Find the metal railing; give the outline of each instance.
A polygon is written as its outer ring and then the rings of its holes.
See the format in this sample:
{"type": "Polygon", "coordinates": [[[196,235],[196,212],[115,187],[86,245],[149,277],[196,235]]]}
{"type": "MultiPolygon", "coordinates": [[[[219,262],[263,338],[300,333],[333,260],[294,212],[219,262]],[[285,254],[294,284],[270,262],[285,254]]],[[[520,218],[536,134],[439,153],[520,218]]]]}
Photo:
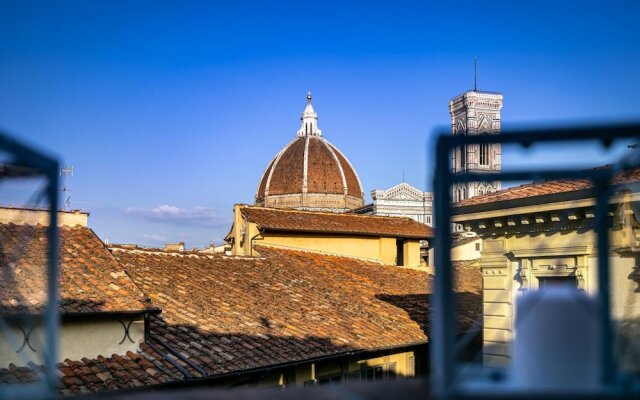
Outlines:
{"type": "MultiPolygon", "coordinates": [[[[493,135],[452,135],[448,130],[440,132],[435,150],[436,166],[434,180],[434,217],[437,225],[435,243],[435,287],[432,321],[433,340],[431,349],[431,390],[434,397],[440,399],[463,397],[459,388],[461,366],[456,359],[456,346],[455,305],[453,287],[453,275],[450,250],[452,241],[451,187],[455,184],[474,182],[516,181],[554,179],[585,179],[593,182],[593,192],[596,200],[595,215],[595,227],[606,227],[608,219],[608,200],[612,193],[610,183],[614,175],[623,170],[640,167],[640,151],[609,168],[587,170],[581,169],[559,169],[541,170],[533,169],[495,173],[474,172],[454,173],[451,169],[451,154],[455,149],[463,146],[495,143],[517,145],[527,148],[534,144],[553,144],[563,142],[579,143],[598,142],[607,148],[616,140],[640,140],[640,124],[611,125],[520,130],[493,135]]],[[[610,308],[609,260],[607,256],[609,247],[609,229],[596,229],[598,281],[598,294],[602,307],[599,321],[603,329],[600,359],[602,366],[602,393],[594,393],[594,396],[616,393],[623,394],[620,386],[613,348],[613,331],[610,308]]],[[[490,397],[514,397],[508,386],[491,393],[490,397]]]]}
{"type": "MultiPolygon", "coordinates": [[[[43,315],[44,327],[46,339],[43,358],[44,364],[42,371],[36,370],[31,372],[42,378],[31,384],[18,384],[0,385],[0,398],[40,398],[49,397],[55,392],[58,381],[58,371],[57,366],[59,334],[58,283],[58,215],[57,211],[59,207],[58,193],[59,177],[59,164],[56,159],[42,153],[0,131],[0,150],[5,156],[0,166],[0,179],[4,180],[22,178],[43,178],[46,183],[42,191],[38,193],[38,199],[47,206],[49,217],[49,223],[46,229],[47,244],[46,248],[47,270],[47,279],[46,283],[47,297],[45,310],[43,315]]],[[[9,336],[13,334],[10,329],[1,329],[0,335],[9,336]]],[[[25,317],[34,318],[33,314],[25,317]]],[[[1,325],[7,328],[7,323],[1,325]]],[[[0,320],[5,316],[0,315],[0,320]]]]}

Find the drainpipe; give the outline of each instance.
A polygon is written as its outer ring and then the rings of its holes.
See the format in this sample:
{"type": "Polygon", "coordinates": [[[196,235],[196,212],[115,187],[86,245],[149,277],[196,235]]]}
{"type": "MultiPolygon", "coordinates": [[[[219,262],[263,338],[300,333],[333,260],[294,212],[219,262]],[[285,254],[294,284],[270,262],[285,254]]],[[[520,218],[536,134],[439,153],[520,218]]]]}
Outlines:
{"type": "Polygon", "coordinates": [[[150,334],[150,320],[149,313],[147,312],[145,312],[143,316],[144,320],[144,341],[146,344],[149,340],[150,334]]]}
{"type": "Polygon", "coordinates": [[[252,237],[251,236],[250,243],[250,250],[251,254],[249,255],[253,256],[253,252],[254,240],[264,240],[264,237],[257,238],[263,234],[264,230],[265,229],[258,228],[258,233],[252,237]]]}
{"type": "Polygon", "coordinates": [[[150,343],[145,343],[150,347],[157,353],[163,357],[163,359],[167,361],[180,371],[185,378],[189,379],[193,377],[185,368],[181,366],[176,362],[174,358],[170,357],[168,354],[164,353],[157,348],[157,347],[150,343]]]}

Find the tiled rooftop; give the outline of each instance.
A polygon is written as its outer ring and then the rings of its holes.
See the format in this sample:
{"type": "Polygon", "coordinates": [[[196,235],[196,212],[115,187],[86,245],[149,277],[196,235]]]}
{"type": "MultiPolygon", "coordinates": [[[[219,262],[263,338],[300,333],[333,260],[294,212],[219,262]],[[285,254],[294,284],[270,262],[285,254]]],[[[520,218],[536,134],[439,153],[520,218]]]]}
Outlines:
{"type": "MultiPolygon", "coordinates": [[[[590,180],[582,179],[562,179],[560,180],[550,180],[525,184],[518,186],[483,195],[477,196],[452,204],[453,207],[461,207],[492,203],[527,198],[579,191],[590,189],[594,186],[590,180]]],[[[636,169],[631,171],[620,173],[615,176],[611,183],[613,185],[625,184],[640,181],[640,169],[636,169]]]]}
{"type": "Polygon", "coordinates": [[[434,232],[431,227],[408,218],[375,216],[343,213],[320,212],[280,209],[251,206],[245,206],[241,210],[248,220],[255,223],[264,229],[276,231],[288,231],[315,232],[400,237],[426,239],[434,236],[434,232]]]}
{"type": "MultiPolygon", "coordinates": [[[[100,356],[95,359],[84,359],[75,361],[67,360],[58,364],[60,381],[58,389],[62,395],[67,396],[155,385],[184,378],[180,371],[146,344],[142,344],[141,351],[137,354],[129,352],[124,356],[114,355],[107,357],[100,356]]],[[[25,383],[35,382],[37,378],[34,372],[40,370],[40,367],[34,365],[18,367],[12,364],[7,368],[0,368],[0,384],[25,383]]],[[[178,360],[178,364],[189,371],[189,366],[178,360]]]]}
{"type": "MultiPolygon", "coordinates": [[[[216,374],[325,356],[349,351],[368,350],[426,342],[428,338],[428,315],[431,278],[427,273],[347,258],[258,246],[259,258],[235,258],[220,256],[162,254],[157,252],[114,250],[114,254],[132,277],[164,312],[151,319],[151,331],[212,374],[216,374]]],[[[460,317],[463,325],[469,327],[481,313],[481,276],[478,268],[463,268],[457,287],[463,292],[460,317]]]]}
{"type": "MultiPolygon", "coordinates": [[[[72,275],[101,276],[107,285],[110,281],[107,277],[85,271],[112,269],[118,274],[124,269],[134,282],[162,309],[162,313],[150,317],[150,343],[160,348],[156,338],[163,341],[211,375],[282,364],[344,353],[403,346],[427,342],[429,334],[428,316],[432,277],[423,272],[342,257],[257,246],[261,257],[247,258],[116,248],[111,250],[119,264],[99,250],[96,236],[86,228],[69,228],[61,231],[64,238],[63,250],[74,248],[62,265],[63,277],[70,280],[72,275]],[[106,268],[87,262],[105,262],[106,268]]],[[[139,387],[186,379],[181,372],[146,343],[137,354],[101,356],[94,359],[66,360],[58,365],[61,379],[59,389],[62,394],[69,395],[139,387]]],[[[481,279],[478,267],[458,266],[459,322],[468,329],[481,315],[481,279]]],[[[0,368],[0,383],[30,382],[36,378],[29,367],[16,367],[0,368]]],[[[195,379],[203,376],[177,357],[169,356],[195,379]]],[[[127,294],[114,292],[112,301],[120,301],[127,294]]],[[[98,303],[111,306],[107,299],[96,297],[98,303]]],[[[43,228],[31,227],[33,235],[43,228]]],[[[130,286],[118,281],[119,285],[134,290],[130,286]]],[[[82,281],[83,290],[91,290],[82,281]]],[[[68,280],[62,287],[67,287],[72,281],[68,280]]],[[[101,288],[103,283],[93,282],[101,288]]]]}
{"type": "MultiPolygon", "coordinates": [[[[72,227],[59,227],[60,239],[60,308],[63,313],[107,312],[144,310],[152,307],[141,291],[132,281],[94,232],[88,228],[80,226],[72,227]]],[[[19,225],[8,223],[0,225],[0,314],[7,315],[40,312],[46,304],[47,248],[46,227],[39,225],[19,225]]]]}

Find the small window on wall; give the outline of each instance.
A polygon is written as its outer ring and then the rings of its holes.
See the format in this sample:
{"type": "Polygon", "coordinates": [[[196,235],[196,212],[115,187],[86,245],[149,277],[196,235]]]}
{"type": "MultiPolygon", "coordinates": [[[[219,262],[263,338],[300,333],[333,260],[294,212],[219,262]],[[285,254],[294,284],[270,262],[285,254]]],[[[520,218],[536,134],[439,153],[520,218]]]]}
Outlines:
{"type": "Polygon", "coordinates": [[[565,276],[543,277],[538,277],[539,289],[542,290],[552,287],[559,287],[578,288],[576,276],[565,276]]]}
{"type": "Polygon", "coordinates": [[[342,375],[338,374],[339,375],[335,375],[326,377],[322,377],[318,379],[318,384],[321,386],[333,386],[338,385],[341,383],[342,379],[342,375]]]}
{"type": "Polygon", "coordinates": [[[378,367],[374,367],[368,368],[362,371],[362,376],[363,380],[368,382],[377,381],[383,380],[384,376],[383,366],[376,366],[378,367]]]}
{"type": "Polygon", "coordinates": [[[476,251],[481,251],[481,243],[476,243],[475,245],[476,251]]]}
{"type": "Polygon", "coordinates": [[[396,265],[399,266],[403,266],[404,264],[404,239],[397,239],[396,242],[396,265]]]}
{"type": "Polygon", "coordinates": [[[396,379],[397,375],[396,368],[396,363],[394,362],[392,363],[387,363],[387,364],[363,368],[360,372],[362,381],[372,382],[386,380],[391,380],[396,379]]]}

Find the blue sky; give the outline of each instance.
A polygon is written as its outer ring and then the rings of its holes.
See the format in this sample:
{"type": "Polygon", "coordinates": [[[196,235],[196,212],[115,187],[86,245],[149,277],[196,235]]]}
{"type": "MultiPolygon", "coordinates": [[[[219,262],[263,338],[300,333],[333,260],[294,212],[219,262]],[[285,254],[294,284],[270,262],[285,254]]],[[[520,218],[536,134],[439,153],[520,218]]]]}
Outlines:
{"type": "MultiPolygon", "coordinates": [[[[34,2],[0,1],[0,128],[54,154],[76,169],[70,184],[73,207],[91,211],[90,224],[102,239],[151,245],[183,240],[191,247],[222,239],[229,229],[233,203],[251,203],[262,172],[272,157],[295,135],[307,90],[312,90],[322,133],[348,156],[360,175],[365,192],[398,184],[404,171],[406,181],[423,189],[430,189],[434,129],[448,125],[447,100],[473,86],[473,57],[478,57],[479,89],[504,93],[503,129],[524,124],[634,120],[640,119],[640,26],[637,22],[640,2],[485,2],[363,1],[343,2],[229,1],[225,2],[101,1],[34,2]]],[[[595,165],[608,161],[597,150],[573,147],[528,154],[512,152],[503,154],[503,167],[558,161],[595,165]]]]}

